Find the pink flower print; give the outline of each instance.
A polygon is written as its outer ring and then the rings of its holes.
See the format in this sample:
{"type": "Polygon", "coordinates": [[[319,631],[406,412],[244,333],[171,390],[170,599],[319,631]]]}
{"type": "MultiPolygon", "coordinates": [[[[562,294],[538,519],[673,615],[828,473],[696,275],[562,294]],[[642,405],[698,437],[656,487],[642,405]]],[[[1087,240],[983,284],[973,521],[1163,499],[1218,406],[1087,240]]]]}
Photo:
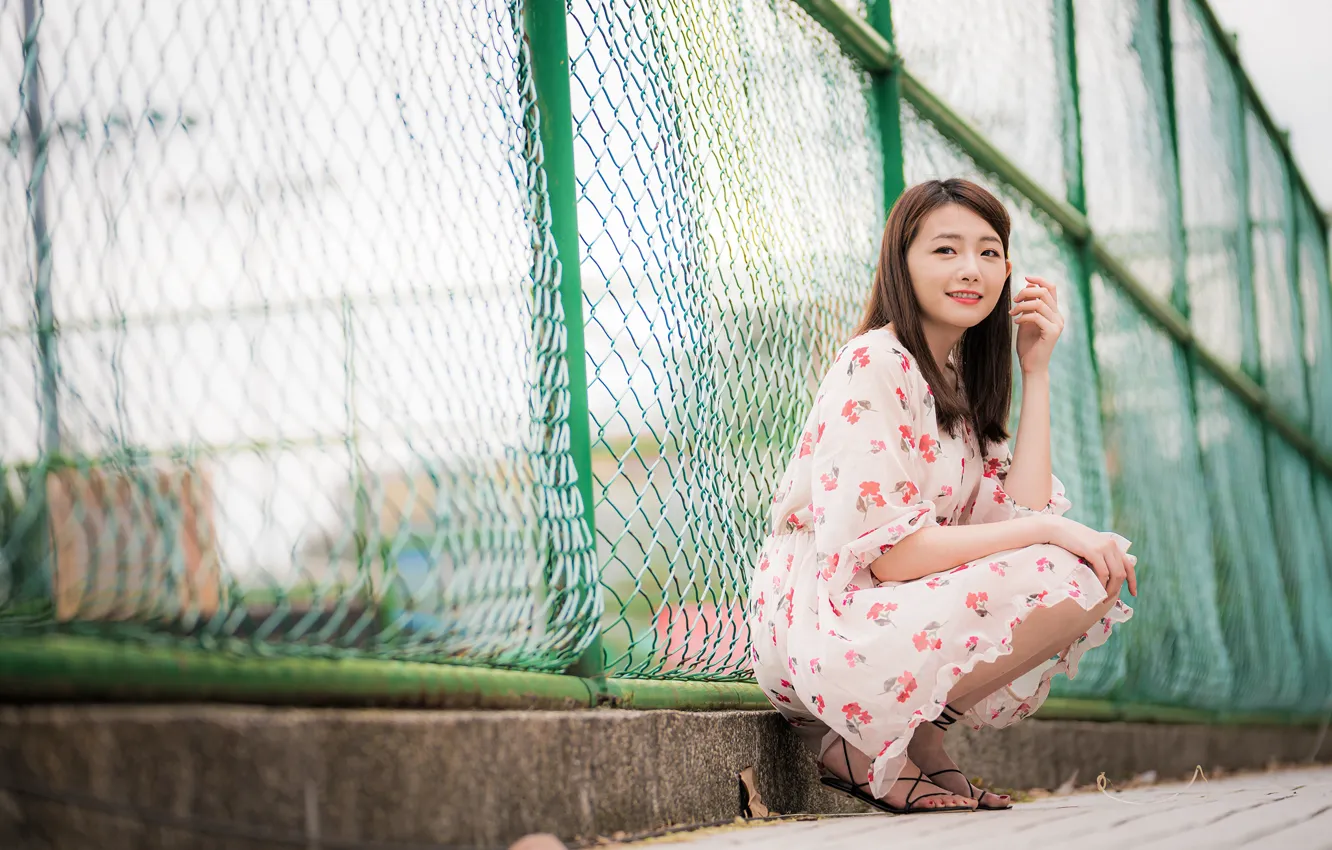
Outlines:
{"type": "Polygon", "coordinates": [[[779,702],[790,704],[792,700],[787,695],[773,692],[775,697],[779,702]]]}
{"type": "Polygon", "coordinates": [[[843,616],[841,612],[831,598],[829,600],[829,604],[834,616],[839,617],[843,616]]]}
{"type": "Polygon", "coordinates": [[[780,687],[787,689],[791,689],[792,687],[791,683],[787,680],[783,679],[779,681],[780,687]]]}
{"type": "Polygon", "coordinates": [[[811,701],[815,706],[818,714],[823,715],[825,708],[825,701],[822,695],[816,694],[811,697],[811,701]]]}
{"type": "Polygon", "coordinates": [[[776,625],[774,621],[769,621],[769,634],[771,643],[775,646],[777,644],[776,629],[776,625]]]}
{"type": "Polygon", "coordinates": [[[1037,570],[1038,572],[1053,571],[1053,564],[1048,558],[1042,557],[1036,562],[1037,570]]]}
{"type": "Polygon", "coordinates": [[[917,687],[917,683],[913,674],[909,671],[905,671],[896,680],[885,683],[885,693],[895,693],[898,703],[906,703],[917,687]]]}
{"type": "Polygon", "coordinates": [[[813,511],[814,525],[822,525],[825,521],[825,510],[823,506],[817,506],[813,511]]]}
{"type": "Polygon", "coordinates": [[[759,568],[760,572],[765,571],[770,567],[770,559],[765,554],[760,560],[759,564],[759,568]]]}
{"type": "Polygon", "coordinates": [[[898,356],[904,373],[909,373],[911,370],[910,361],[904,353],[898,350],[894,349],[895,352],[898,356]]]}
{"type": "Polygon", "coordinates": [[[1030,608],[1038,607],[1043,607],[1042,604],[1048,594],[1048,591],[1042,591],[1039,593],[1033,593],[1028,595],[1027,600],[1027,606],[1030,608]]]}
{"type": "Polygon", "coordinates": [[[923,459],[928,463],[934,463],[937,459],[935,449],[938,446],[938,442],[928,434],[922,434],[919,439],[918,448],[923,459]]]}
{"type": "Polygon", "coordinates": [[[915,449],[916,445],[911,426],[906,425],[900,425],[899,430],[901,437],[900,447],[903,453],[907,453],[911,449],[915,449]]]}
{"type": "Polygon", "coordinates": [[[1032,711],[1031,706],[1027,703],[1023,702],[1016,710],[1014,716],[1017,719],[1023,719],[1030,715],[1032,711]]]}
{"type": "Polygon", "coordinates": [[[1110,618],[1103,618],[1101,621],[1104,627],[1103,633],[1108,635],[1111,631],[1112,625],[1110,618]]]}
{"type": "Polygon", "coordinates": [[[954,490],[950,485],[943,485],[940,489],[940,497],[952,497],[954,490]]]}
{"type": "Polygon", "coordinates": [[[868,347],[860,347],[853,351],[848,366],[847,375],[852,376],[856,368],[864,368],[870,364],[869,351],[868,347]]]}
{"type": "Polygon", "coordinates": [[[1001,466],[1001,461],[997,458],[986,458],[985,467],[982,474],[986,478],[993,478],[997,477],[1001,466]]]}
{"type": "Polygon", "coordinates": [[[960,565],[949,571],[949,574],[954,574],[959,573],[965,570],[970,568],[971,564],[969,563],[960,565]]]}
{"type": "Polygon", "coordinates": [[[826,557],[825,566],[820,572],[820,576],[825,580],[830,580],[836,573],[840,557],[840,553],[835,553],[826,557]]]}
{"type": "Polygon", "coordinates": [[[978,636],[973,635],[969,637],[965,643],[965,647],[969,653],[975,651],[978,645],[978,636]]]}
{"type": "Polygon", "coordinates": [[[949,582],[946,578],[936,575],[927,582],[926,586],[931,589],[936,589],[943,586],[947,586],[949,582]]]}
{"type": "Polygon", "coordinates": [[[788,656],[788,668],[793,678],[796,674],[796,660],[793,656],[788,656]]]}
{"type": "Polygon", "coordinates": [[[976,611],[977,615],[983,617],[989,614],[985,604],[988,602],[988,593],[984,592],[976,593],[974,592],[967,595],[965,602],[966,607],[976,611]]]}
{"type": "Polygon", "coordinates": [[[784,609],[786,612],[786,620],[788,628],[792,625],[793,619],[793,602],[794,588],[791,588],[779,603],[778,608],[779,611],[784,609]]]}
{"type": "Polygon", "coordinates": [[[937,636],[937,632],[941,625],[937,622],[931,622],[925,626],[923,630],[912,636],[913,644],[918,652],[922,652],[940,649],[942,646],[942,642],[937,636]]]}
{"type": "Polygon", "coordinates": [[[792,568],[794,560],[794,554],[792,553],[787,556],[785,563],[785,569],[788,573],[792,568]]]}
{"type": "Polygon", "coordinates": [[[932,390],[927,384],[927,393],[923,401],[926,410],[932,410],[935,402],[932,390]]]}
{"type": "Polygon", "coordinates": [[[920,493],[914,482],[907,480],[898,482],[893,492],[901,494],[902,505],[910,505],[920,493]]]}
{"type": "Polygon", "coordinates": [[[796,513],[791,513],[786,520],[786,526],[788,531],[796,531],[804,528],[804,526],[796,513]]]}
{"type": "Polygon", "coordinates": [[[820,442],[826,427],[826,423],[820,423],[818,427],[815,441],[816,445],[820,442]]]}
{"type": "Polygon", "coordinates": [[[870,450],[871,454],[877,454],[887,450],[886,442],[879,440],[870,440],[870,450]]]}
{"type": "Polygon", "coordinates": [[[829,492],[835,490],[838,485],[838,479],[840,472],[838,467],[833,466],[828,473],[825,473],[820,476],[820,480],[823,485],[825,492],[829,492]]]}
{"type": "Polygon", "coordinates": [[[813,453],[813,436],[811,432],[806,431],[802,436],[801,444],[799,449],[798,458],[802,458],[813,453]]]}
{"type": "Polygon", "coordinates": [[[908,401],[904,390],[899,386],[896,390],[896,394],[903,410],[908,410],[908,401]]]}
{"type": "Polygon", "coordinates": [[[993,501],[997,504],[1004,505],[1008,498],[1006,494],[1002,489],[1003,488],[996,487],[992,495],[993,501]]]}
{"type": "Polygon", "coordinates": [[[1005,569],[1011,566],[1007,561],[999,561],[997,562],[993,562],[988,565],[991,571],[996,573],[1001,577],[1007,576],[1006,575],[1005,569]]]}
{"type": "Polygon", "coordinates": [[[857,702],[852,702],[847,704],[842,707],[842,711],[846,720],[848,730],[860,736],[860,727],[865,724],[872,722],[872,715],[867,711],[861,708],[857,702]]]}
{"type": "Polygon", "coordinates": [[[854,588],[845,593],[842,602],[842,606],[846,607],[850,605],[854,602],[854,596],[856,589],[854,588]]]}
{"type": "Polygon", "coordinates": [[[853,668],[859,663],[865,662],[865,656],[854,650],[848,650],[844,657],[847,662],[848,667],[853,668]]]}
{"type": "Polygon", "coordinates": [[[857,509],[863,514],[867,514],[871,507],[886,507],[886,502],[880,491],[880,483],[876,481],[862,481],[860,485],[860,494],[857,499],[857,509]]]}
{"type": "Polygon", "coordinates": [[[953,666],[952,669],[952,674],[955,678],[962,675],[962,669],[958,666],[953,666]]]}
{"type": "Polygon", "coordinates": [[[992,720],[997,720],[1002,713],[1002,709],[997,709],[992,712],[990,719],[992,720]]]}
{"type": "Polygon", "coordinates": [[[819,658],[810,659],[809,663],[810,669],[812,674],[818,674],[822,672],[821,660],[819,658]]]}
{"type": "Polygon", "coordinates": [[[866,400],[847,400],[842,408],[841,415],[847,420],[848,424],[856,424],[860,419],[861,412],[872,410],[870,402],[866,400]]]}
{"type": "Polygon", "coordinates": [[[895,739],[885,740],[885,741],[878,755],[880,757],[884,755],[895,741],[895,739]]]}
{"type": "Polygon", "coordinates": [[[1071,588],[1068,592],[1068,596],[1071,598],[1079,598],[1081,595],[1081,591],[1079,586],[1075,580],[1070,580],[1069,584],[1071,588]]]}
{"type": "Polygon", "coordinates": [[[889,602],[876,602],[869,609],[867,613],[866,619],[874,621],[878,625],[882,626],[887,625],[894,625],[891,620],[891,614],[898,609],[897,603],[889,602]]]}
{"type": "Polygon", "coordinates": [[[1009,628],[1010,630],[1014,629],[1022,623],[1021,617],[1015,617],[1009,624],[1009,628]]]}

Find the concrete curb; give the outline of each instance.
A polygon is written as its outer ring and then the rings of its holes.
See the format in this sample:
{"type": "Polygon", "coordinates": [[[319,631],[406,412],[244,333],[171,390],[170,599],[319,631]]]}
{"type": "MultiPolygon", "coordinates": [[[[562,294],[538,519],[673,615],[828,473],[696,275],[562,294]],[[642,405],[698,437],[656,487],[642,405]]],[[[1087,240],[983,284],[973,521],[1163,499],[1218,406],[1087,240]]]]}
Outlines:
{"type": "MultiPolygon", "coordinates": [[[[545,832],[571,840],[731,819],[740,814],[739,770],[753,766],[763,802],[775,812],[857,812],[861,806],[817,784],[811,755],[775,712],[507,711],[471,712],[273,708],[180,705],[162,706],[61,705],[0,707],[0,846],[8,848],[227,848],[391,846],[502,847],[524,835],[545,832]]],[[[1056,788],[1075,773],[1084,785],[1103,772],[1114,782],[1154,769],[1162,779],[1187,777],[1195,768],[1253,769],[1308,760],[1316,743],[1318,761],[1332,759],[1332,740],[1311,728],[1132,724],[1029,720],[1005,731],[950,731],[951,751],[968,772],[1000,788],[1056,788]]]]}

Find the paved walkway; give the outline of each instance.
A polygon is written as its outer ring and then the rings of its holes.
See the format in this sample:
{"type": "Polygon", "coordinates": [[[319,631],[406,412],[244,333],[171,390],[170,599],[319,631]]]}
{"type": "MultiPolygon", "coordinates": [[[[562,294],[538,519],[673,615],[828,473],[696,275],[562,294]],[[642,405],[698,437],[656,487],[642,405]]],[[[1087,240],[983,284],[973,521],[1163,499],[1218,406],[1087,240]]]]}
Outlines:
{"type": "Polygon", "coordinates": [[[867,847],[903,850],[1038,848],[1057,847],[1179,850],[1183,848],[1332,848],[1332,766],[1233,776],[1208,782],[1165,784],[1116,793],[1084,792],[1020,804],[1005,812],[903,816],[871,815],[741,826],[653,840],[643,849],[718,850],[733,848],[763,848],[773,850],[863,850],[867,847]]]}

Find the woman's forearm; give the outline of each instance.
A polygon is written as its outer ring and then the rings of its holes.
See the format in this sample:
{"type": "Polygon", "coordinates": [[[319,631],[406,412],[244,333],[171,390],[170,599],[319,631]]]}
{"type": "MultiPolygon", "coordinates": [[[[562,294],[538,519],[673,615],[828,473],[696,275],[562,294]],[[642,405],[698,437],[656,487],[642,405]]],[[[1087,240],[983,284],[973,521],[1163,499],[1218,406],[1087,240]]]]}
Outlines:
{"type": "Polygon", "coordinates": [[[1023,376],[1020,419],[1010,468],[1003,486],[1004,491],[1018,504],[1033,510],[1044,510],[1052,496],[1051,443],[1050,424],[1050,387],[1048,371],[1023,376]]]}
{"type": "Polygon", "coordinates": [[[1006,521],[956,526],[931,526],[911,534],[886,553],[874,560],[869,567],[879,581],[909,581],[946,570],[994,553],[1049,542],[1053,533],[1052,516],[1035,515],[1006,521]]]}

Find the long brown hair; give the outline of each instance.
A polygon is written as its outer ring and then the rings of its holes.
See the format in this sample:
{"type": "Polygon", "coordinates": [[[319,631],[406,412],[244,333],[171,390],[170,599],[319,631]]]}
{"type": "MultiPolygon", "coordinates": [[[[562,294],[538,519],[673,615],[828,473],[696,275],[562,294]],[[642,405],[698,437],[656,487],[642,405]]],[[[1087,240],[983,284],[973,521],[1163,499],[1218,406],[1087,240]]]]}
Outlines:
{"type": "Polygon", "coordinates": [[[1006,424],[1012,397],[1012,329],[1010,316],[1011,274],[1005,281],[1001,296],[991,313],[963,334],[956,355],[960,378],[958,388],[949,387],[925,340],[918,303],[908,273],[907,254],[923,220],[937,208],[955,203],[977,214],[993,228],[1000,239],[1007,259],[1011,224],[1006,208],[990,193],[971,181],[956,179],[925,181],[906,190],[894,204],[885,226],[878,266],[857,335],[892,324],[898,338],[914,357],[934,395],[936,416],[941,428],[956,436],[957,425],[965,418],[971,422],[982,444],[1007,440],[1006,424]]]}

